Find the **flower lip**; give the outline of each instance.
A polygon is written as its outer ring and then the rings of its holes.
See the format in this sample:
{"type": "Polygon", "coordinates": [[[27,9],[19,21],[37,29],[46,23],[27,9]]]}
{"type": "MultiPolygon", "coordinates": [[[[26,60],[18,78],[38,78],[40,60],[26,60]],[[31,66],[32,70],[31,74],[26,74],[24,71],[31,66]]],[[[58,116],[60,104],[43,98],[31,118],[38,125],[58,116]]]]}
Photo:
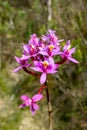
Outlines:
{"type": "Polygon", "coordinates": [[[42,63],[45,69],[48,67],[49,63],[47,61],[43,61],[42,63]]]}
{"type": "Polygon", "coordinates": [[[52,51],[54,47],[55,46],[51,44],[49,47],[50,51],[52,51]]]}
{"type": "Polygon", "coordinates": [[[67,48],[67,50],[70,50],[71,45],[70,44],[67,48]]]}
{"type": "Polygon", "coordinates": [[[31,48],[34,49],[34,45],[32,43],[31,48]]]}

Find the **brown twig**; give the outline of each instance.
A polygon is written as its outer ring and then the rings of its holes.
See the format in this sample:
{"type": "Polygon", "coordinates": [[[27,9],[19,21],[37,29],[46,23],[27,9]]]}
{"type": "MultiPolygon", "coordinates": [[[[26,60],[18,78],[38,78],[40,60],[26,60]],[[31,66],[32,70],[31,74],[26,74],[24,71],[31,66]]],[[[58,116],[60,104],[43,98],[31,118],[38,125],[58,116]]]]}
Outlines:
{"type": "Polygon", "coordinates": [[[48,108],[49,120],[49,130],[52,130],[52,119],[51,115],[52,111],[52,107],[50,101],[48,88],[47,83],[46,81],[44,85],[46,86],[45,89],[47,98],[48,108]]]}

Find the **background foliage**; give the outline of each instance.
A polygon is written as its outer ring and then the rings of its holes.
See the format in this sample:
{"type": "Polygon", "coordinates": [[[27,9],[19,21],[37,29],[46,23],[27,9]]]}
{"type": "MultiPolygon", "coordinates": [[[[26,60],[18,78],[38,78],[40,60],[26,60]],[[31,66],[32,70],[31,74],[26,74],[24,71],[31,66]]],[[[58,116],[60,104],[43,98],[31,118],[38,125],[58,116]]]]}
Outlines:
{"type": "MultiPolygon", "coordinates": [[[[47,32],[47,26],[49,25],[50,28],[56,30],[57,34],[58,34],[59,38],[64,38],[65,40],[70,39],[72,43],[72,46],[76,46],[76,51],[74,57],[80,62],[79,66],[72,63],[63,65],[55,76],[49,76],[49,87],[53,109],[53,114],[52,112],[53,120],[53,130],[87,130],[87,54],[86,56],[87,50],[87,0],[52,0],[52,21],[49,23],[47,20],[48,13],[47,6],[47,0],[37,0],[33,1],[29,0],[0,0],[0,28],[1,50],[1,62],[0,85],[0,130],[25,130],[23,129],[30,130],[28,129],[37,130],[44,130],[48,129],[48,124],[47,107],[46,98],[40,104],[40,109],[34,117],[33,117],[28,109],[19,110],[18,107],[20,103],[20,95],[25,93],[28,95],[32,95],[37,91],[40,86],[39,84],[39,80],[29,75],[25,74],[25,72],[21,71],[17,73],[12,73],[12,69],[14,69],[17,65],[14,59],[14,55],[21,56],[22,49],[21,44],[27,42],[29,38],[30,34],[35,33],[39,36],[47,32]]],[[[45,92],[44,93],[45,96],[45,92]]]]}

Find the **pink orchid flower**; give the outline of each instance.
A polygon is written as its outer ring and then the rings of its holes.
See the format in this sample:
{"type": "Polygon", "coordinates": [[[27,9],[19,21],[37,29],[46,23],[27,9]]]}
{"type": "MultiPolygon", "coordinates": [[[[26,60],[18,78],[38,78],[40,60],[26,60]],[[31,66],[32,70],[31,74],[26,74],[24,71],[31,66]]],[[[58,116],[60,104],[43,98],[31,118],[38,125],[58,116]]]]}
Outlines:
{"type": "Polygon", "coordinates": [[[21,97],[22,102],[23,100],[23,104],[20,105],[19,108],[23,108],[27,106],[30,106],[30,111],[32,112],[33,116],[38,109],[39,111],[39,107],[36,103],[43,98],[43,95],[41,94],[36,94],[31,98],[27,97],[29,96],[23,95],[21,97]]]}
{"type": "Polygon", "coordinates": [[[28,62],[29,56],[22,55],[22,57],[20,58],[16,56],[15,55],[15,59],[20,66],[14,69],[13,72],[17,72],[18,71],[24,67],[28,67],[31,66],[28,62]]]}
{"type": "Polygon", "coordinates": [[[63,52],[61,54],[62,58],[66,58],[66,59],[71,61],[75,63],[79,63],[77,60],[72,57],[72,54],[75,52],[76,48],[75,47],[70,49],[70,41],[69,39],[63,49],[63,52]]]}
{"type": "Polygon", "coordinates": [[[55,33],[57,31],[52,30],[48,30],[48,32],[46,36],[44,35],[43,34],[42,39],[45,43],[46,42],[50,45],[51,44],[56,45],[60,45],[60,41],[61,43],[63,40],[64,39],[58,40],[58,39],[55,33]]]}
{"type": "Polygon", "coordinates": [[[52,74],[57,72],[56,69],[58,68],[58,64],[55,64],[53,59],[54,58],[50,57],[48,58],[43,61],[34,61],[34,63],[35,67],[31,67],[31,69],[36,70],[34,71],[42,72],[40,79],[40,83],[43,84],[45,83],[46,79],[46,74],[52,74]]]}
{"type": "Polygon", "coordinates": [[[60,46],[56,46],[56,45],[51,44],[43,48],[39,47],[40,50],[39,53],[46,56],[52,56],[50,57],[60,54],[60,46]]]}
{"type": "Polygon", "coordinates": [[[33,45],[38,46],[39,42],[39,39],[36,34],[32,34],[30,39],[28,43],[28,45],[33,45]]]}

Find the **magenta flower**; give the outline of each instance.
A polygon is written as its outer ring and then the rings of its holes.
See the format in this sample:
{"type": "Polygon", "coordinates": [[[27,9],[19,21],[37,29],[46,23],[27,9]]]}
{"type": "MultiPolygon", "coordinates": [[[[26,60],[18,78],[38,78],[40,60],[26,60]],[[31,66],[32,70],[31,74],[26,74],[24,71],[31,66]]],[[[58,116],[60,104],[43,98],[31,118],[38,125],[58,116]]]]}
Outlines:
{"type": "Polygon", "coordinates": [[[48,32],[46,36],[44,35],[42,36],[42,40],[48,44],[59,45],[61,45],[59,43],[63,41],[63,39],[59,40],[58,39],[56,35],[55,34],[56,31],[52,30],[48,30],[48,32]]]}
{"type": "Polygon", "coordinates": [[[32,45],[28,45],[24,44],[23,47],[23,51],[24,55],[31,57],[33,57],[37,55],[38,53],[38,51],[35,45],[31,44],[32,45]]]}
{"type": "Polygon", "coordinates": [[[50,57],[60,54],[60,46],[56,46],[56,45],[51,44],[43,48],[40,47],[39,49],[40,49],[39,53],[46,56],[52,56],[50,57]]]}
{"type": "Polygon", "coordinates": [[[28,96],[24,95],[21,96],[21,100],[23,101],[23,104],[22,104],[18,107],[23,108],[27,106],[30,106],[30,109],[33,115],[34,115],[37,110],[39,110],[39,106],[35,103],[37,102],[43,98],[43,95],[41,94],[35,94],[32,98],[31,100],[28,96]]]}
{"type": "Polygon", "coordinates": [[[35,57],[38,53],[39,49],[37,48],[39,47],[41,42],[40,41],[38,37],[37,38],[36,34],[32,34],[30,39],[28,43],[29,44],[23,44],[23,53],[24,55],[28,55],[30,57],[35,57]]]}
{"type": "Polygon", "coordinates": [[[14,69],[13,72],[17,72],[18,71],[24,67],[28,67],[32,65],[28,63],[29,56],[26,56],[24,55],[20,58],[15,56],[15,59],[20,66],[14,69]]]}
{"type": "Polygon", "coordinates": [[[69,39],[63,49],[63,52],[61,54],[62,58],[66,58],[66,59],[71,61],[75,63],[79,63],[76,59],[72,58],[72,54],[74,53],[76,48],[71,48],[70,50],[70,41],[69,39]]]}
{"type": "Polygon", "coordinates": [[[33,45],[38,46],[39,42],[39,39],[36,34],[32,34],[30,39],[28,43],[28,45],[33,45]]]}
{"type": "Polygon", "coordinates": [[[46,74],[52,74],[57,72],[56,69],[58,68],[58,64],[55,64],[53,59],[54,58],[50,57],[48,58],[43,61],[34,61],[34,63],[35,67],[31,67],[31,69],[36,70],[34,71],[42,72],[40,79],[40,83],[43,84],[45,83],[46,79],[46,74]]]}

